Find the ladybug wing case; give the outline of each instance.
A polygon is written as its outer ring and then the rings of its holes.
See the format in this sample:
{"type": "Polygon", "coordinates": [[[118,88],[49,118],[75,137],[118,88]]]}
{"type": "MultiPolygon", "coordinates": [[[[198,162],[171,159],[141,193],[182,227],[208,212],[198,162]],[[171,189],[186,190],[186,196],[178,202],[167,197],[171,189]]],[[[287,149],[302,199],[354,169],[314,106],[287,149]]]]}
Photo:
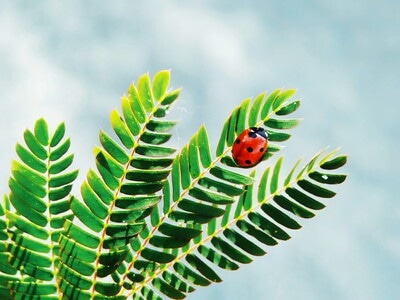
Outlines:
{"type": "Polygon", "coordinates": [[[232,147],[232,156],[238,166],[243,167],[251,167],[257,164],[262,158],[266,151],[268,144],[267,134],[263,128],[249,128],[242,132],[235,141],[232,147]]]}

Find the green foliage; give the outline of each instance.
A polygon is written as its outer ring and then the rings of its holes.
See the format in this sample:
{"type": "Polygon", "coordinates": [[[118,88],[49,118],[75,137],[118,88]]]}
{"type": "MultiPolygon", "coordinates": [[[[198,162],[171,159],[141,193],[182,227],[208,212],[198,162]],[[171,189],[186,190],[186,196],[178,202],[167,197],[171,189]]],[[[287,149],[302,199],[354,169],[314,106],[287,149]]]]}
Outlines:
{"type": "Polygon", "coordinates": [[[253,99],[245,99],[231,114],[224,123],[215,152],[211,148],[206,127],[202,126],[179,152],[168,144],[175,121],[166,119],[167,113],[179,96],[179,90],[170,90],[170,71],[161,71],[152,80],[145,74],[129,87],[126,95],[122,97],[120,110],[112,110],[110,117],[113,135],[101,131],[99,136],[101,147],[94,148],[95,168],[89,170],[81,186],[79,195],[71,195],[72,185],[79,174],[77,170],[70,170],[74,155],[69,153],[70,141],[65,135],[65,127],[63,122],[51,133],[45,120],[40,118],[36,123],[33,131],[25,130],[23,144],[17,144],[16,149],[19,160],[12,161],[12,175],[9,181],[9,191],[0,207],[0,299],[161,299],[165,297],[181,300],[198,287],[222,281],[217,269],[234,270],[253,261],[255,257],[265,255],[268,248],[289,239],[293,231],[301,228],[300,220],[314,217],[317,211],[325,207],[324,200],[336,196],[331,186],[343,183],[347,175],[335,172],[346,163],[347,156],[322,150],[300,169],[298,160],[282,180],[283,155],[274,162],[268,160],[283,148],[282,144],[291,137],[290,131],[301,122],[298,118],[290,117],[300,106],[300,100],[291,100],[296,90],[277,90],[269,94],[262,93],[253,99]],[[230,154],[235,139],[245,128],[262,125],[269,134],[269,147],[262,161],[255,169],[241,169],[237,167],[230,154]]]}

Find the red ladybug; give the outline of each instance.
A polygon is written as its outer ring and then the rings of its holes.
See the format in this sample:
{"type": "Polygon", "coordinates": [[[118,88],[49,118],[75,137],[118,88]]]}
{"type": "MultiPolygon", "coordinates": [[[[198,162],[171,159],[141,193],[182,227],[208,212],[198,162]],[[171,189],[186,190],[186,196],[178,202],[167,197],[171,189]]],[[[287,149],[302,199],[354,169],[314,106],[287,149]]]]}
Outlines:
{"type": "Polygon", "coordinates": [[[232,147],[232,156],[237,165],[241,167],[251,167],[257,164],[262,158],[266,151],[268,144],[268,134],[263,128],[259,127],[252,127],[243,131],[237,138],[234,143],[232,147]]]}

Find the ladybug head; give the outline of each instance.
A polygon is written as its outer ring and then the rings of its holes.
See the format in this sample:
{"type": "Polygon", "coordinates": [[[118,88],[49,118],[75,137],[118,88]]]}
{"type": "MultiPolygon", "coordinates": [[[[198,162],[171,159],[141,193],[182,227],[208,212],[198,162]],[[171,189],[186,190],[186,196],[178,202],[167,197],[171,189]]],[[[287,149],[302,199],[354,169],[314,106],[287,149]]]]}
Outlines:
{"type": "Polygon", "coordinates": [[[254,137],[258,134],[259,135],[266,139],[267,141],[268,139],[268,135],[264,128],[260,127],[251,127],[250,129],[251,131],[249,132],[249,136],[254,137]]]}

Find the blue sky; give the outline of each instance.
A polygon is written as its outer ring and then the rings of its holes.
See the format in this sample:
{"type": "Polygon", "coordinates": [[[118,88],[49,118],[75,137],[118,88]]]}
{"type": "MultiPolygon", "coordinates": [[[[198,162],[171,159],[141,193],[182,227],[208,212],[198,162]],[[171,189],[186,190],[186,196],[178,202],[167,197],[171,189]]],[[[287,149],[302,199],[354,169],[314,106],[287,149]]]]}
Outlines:
{"type": "Polygon", "coordinates": [[[136,3],[129,1],[69,1],[62,4],[55,1],[1,1],[0,7],[0,134],[2,141],[0,153],[0,188],[6,193],[11,159],[15,157],[14,146],[21,139],[24,129],[32,126],[37,118],[43,116],[53,125],[65,120],[76,157],[75,166],[81,168],[82,177],[86,169],[93,166],[92,150],[100,128],[109,129],[109,112],[119,105],[119,100],[129,83],[145,72],[152,74],[161,69],[172,69],[172,86],[183,87],[181,100],[171,115],[181,120],[175,132],[177,146],[183,145],[202,123],[206,124],[212,139],[216,142],[220,128],[229,112],[245,98],[281,87],[298,89],[297,96],[303,100],[299,116],[305,118],[284,151],[288,166],[301,156],[308,158],[324,146],[339,147],[350,156],[345,170],[349,175],[348,181],[338,189],[339,193],[315,219],[305,223],[301,231],[292,233],[293,239],[270,250],[269,254],[235,272],[223,273],[224,283],[196,291],[189,299],[336,299],[400,299],[400,208],[397,190],[399,170],[398,155],[400,131],[398,89],[400,74],[400,4],[396,1],[224,1],[158,1],[136,3]]]}

